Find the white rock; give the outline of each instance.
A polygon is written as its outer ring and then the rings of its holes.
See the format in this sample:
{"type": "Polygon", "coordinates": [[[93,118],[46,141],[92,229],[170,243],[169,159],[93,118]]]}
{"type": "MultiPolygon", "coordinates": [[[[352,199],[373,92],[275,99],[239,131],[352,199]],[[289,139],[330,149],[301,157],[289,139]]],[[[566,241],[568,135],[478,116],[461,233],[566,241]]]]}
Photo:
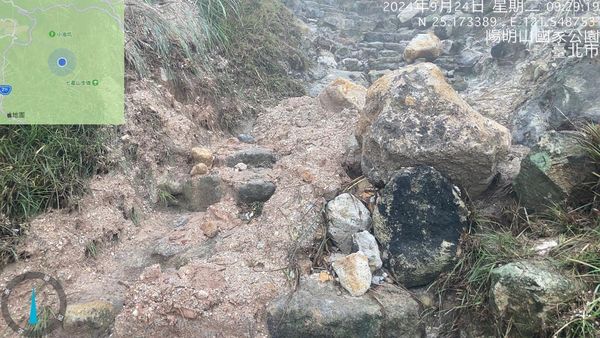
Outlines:
{"type": "Polygon", "coordinates": [[[352,235],[353,245],[353,249],[359,251],[363,253],[368,257],[369,265],[372,271],[382,268],[382,262],[378,245],[374,236],[368,231],[362,231],[352,235]]]}
{"type": "Polygon", "coordinates": [[[248,166],[244,163],[239,163],[235,165],[234,168],[237,171],[242,171],[247,170],[248,166]]]}
{"type": "Polygon", "coordinates": [[[328,230],[328,234],[340,250],[346,254],[351,252],[352,244],[352,234],[369,229],[371,224],[371,218],[369,210],[363,204],[359,199],[348,193],[345,193],[338,196],[327,204],[326,209],[326,215],[329,225],[328,230]]]}

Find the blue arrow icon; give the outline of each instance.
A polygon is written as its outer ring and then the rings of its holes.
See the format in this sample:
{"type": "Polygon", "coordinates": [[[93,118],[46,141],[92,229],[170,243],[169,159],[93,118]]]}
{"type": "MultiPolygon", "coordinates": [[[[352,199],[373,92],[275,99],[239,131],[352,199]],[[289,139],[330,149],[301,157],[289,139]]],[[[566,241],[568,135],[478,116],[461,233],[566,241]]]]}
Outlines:
{"type": "Polygon", "coordinates": [[[36,299],[35,292],[35,288],[32,288],[31,298],[31,302],[29,320],[29,324],[33,326],[37,324],[38,323],[37,314],[36,299]]]}
{"type": "Polygon", "coordinates": [[[6,96],[10,94],[12,90],[12,86],[10,85],[0,85],[0,95],[6,96]]]}

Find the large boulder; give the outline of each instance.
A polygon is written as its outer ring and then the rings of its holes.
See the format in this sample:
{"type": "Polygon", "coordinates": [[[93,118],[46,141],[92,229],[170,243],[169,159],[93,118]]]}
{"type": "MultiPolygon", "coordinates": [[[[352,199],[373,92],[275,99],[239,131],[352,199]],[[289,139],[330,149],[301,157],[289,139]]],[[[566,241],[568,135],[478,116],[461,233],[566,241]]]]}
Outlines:
{"type": "Polygon", "coordinates": [[[420,166],[401,169],[393,175],[389,182],[380,193],[373,215],[373,223],[375,234],[384,251],[384,262],[398,281],[407,287],[421,286],[430,283],[441,273],[448,270],[454,263],[461,233],[466,224],[468,213],[460,196],[459,190],[437,171],[430,167],[420,166]]]}
{"type": "Polygon", "coordinates": [[[342,252],[347,254],[351,253],[352,245],[352,235],[358,232],[369,229],[371,225],[371,216],[369,211],[359,199],[349,193],[345,193],[338,196],[326,205],[326,216],[328,223],[328,235],[342,252]]]}
{"type": "Polygon", "coordinates": [[[423,337],[424,333],[419,319],[420,307],[407,291],[401,289],[391,285],[380,286],[372,292],[372,297],[353,297],[344,293],[340,293],[338,288],[331,282],[319,282],[317,276],[313,275],[301,280],[299,289],[290,295],[286,294],[281,296],[270,303],[267,308],[267,323],[270,335],[275,338],[280,337],[379,337],[423,337]]]}
{"type": "Polygon", "coordinates": [[[374,83],[368,90],[367,102],[359,123],[357,133],[362,138],[362,171],[374,185],[381,187],[388,181],[391,173],[400,168],[421,165],[426,165],[434,167],[448,177],[455,183],[468,191],[471,196],[477,196],[486,189],[496,173],[496,166],[506,155],[510,146],[510,135],[506,128],[476,112],[449,85],[438,67],[430,63],[421,63],[398,70],[384,76],[374,83]]]}
{"type": "Polygon", "coordinates": [[[318,98],[321,105],[325,110],[338,113],[344,109],[352,109],[359,110],[363,108],[365,103],[367,89],[348,80],[343,78],[338,78],[330,84],[319,94],[318,98]]]}
{"type": "Polygon", "coordinates": [[[490,297],[493,310],[505,321],[511,323],[514,336],[525,337],[531,337],[547,328],[547,321],[559,310],[561,305],[567,304],[576,298],[579,288],[577,282],[566,277],[548,263],[544,262],[522,261],[507,264],[493,270],[491,274],[492,279],[490,297]]]}
{"type": "Polygon", "coordinates": [[[553,132],[546,133],[522,161],[519,173],[513,183],[514,189],[517,194],[522,205],[535,210],[541,210],[553,205],[567,200],[574,203],[587,198],[590,190],[584,188],[583,183],[589,181],[593,168],[586,155],[576,138],[576,133],[567,131],[559,132],[553,132]]]}
{"type": "Polygon", "coordinates": [[[413,63],[416,59],[423,58],[428,61],[432,61],[438,58],[442,51],[442,46],[440,40],[434,33],[430,32],[416,35],[409,43],[404,51],[404,60],[408,63],[413,63]]]}

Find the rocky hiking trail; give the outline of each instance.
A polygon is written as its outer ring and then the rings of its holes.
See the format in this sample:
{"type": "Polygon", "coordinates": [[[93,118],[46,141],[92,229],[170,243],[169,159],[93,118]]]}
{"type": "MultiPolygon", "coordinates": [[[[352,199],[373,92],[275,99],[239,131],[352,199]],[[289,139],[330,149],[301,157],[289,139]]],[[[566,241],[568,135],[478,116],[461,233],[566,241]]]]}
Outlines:
{"type": "Polygon", "coordinates": [[[296,282],[300,269],[311,269],[306,250],[311,247],[315,233],[321,228],[321,210],[325,202],[324,196],[333,196],[350,181],[342,169],[344,148],[358,117],[355,111],[336,113],[322,109],[317,98],[304,97],[287,100],[259,116],[252,133],[256,143],[244,143],[233,137],[211,146],[209,155],[215,159],[208,176],[194,177],[204,183],[192,188],[192,206],[184,193],[181,198],[185,209],[201,209],[216,200],[206,211],[177,211],[167,208],[141,215],[139,221],[126,220],[117,204],[123,199],[134,198],[133,188],[127,178],[120,175],[96,178],[92,183],[91,192],[80,203],[81,212],[54,211],[35,220],[23,248],[29,258],[5,268],[2,276],[8,279],[26,270],[50,271],[63,282],[70,304],[82,304],[78,311],[68,315],[66,337],[76,332],[104,335],[112,324],[103,317],[115,318],[112,336],[199,336],[250,336],[267,334],[262,317],[267,303],[296,282]],[[266,199],[270,200],[259,211],[245,205],[266,199]],[[289,255],[293,255],[296,266],[290,266],[289,255]],[[238,206],[240,197],[245,198],[243,207],[238,206]],[[95,241],[94,248],[89,248],[91,237],[95,241]],[[91,317],[88,311],[98,311],[91,317]]]}
{"type": "MultiPolygon", "coordinates": [[[[595,87],[600,64],[594,59],[553,61],[556,46],[486,45],[481,29],[417,27],[411,19],[431,14],[406,11],[389,16],[367,1],[317,1],[289,0],[285,4],[294,12],[308,41],[315,64],[306,74],[308,96],[289,98],[261,110],[237,137],[214,128],[215,107],[201,99],[180,101],[168,91],[168,83],[151,80],[129,81],[126,95],[127,123],[119,128],[119,139],[106,145],[114,168],[92,178],[88,192],[71,208],[51,210],[35,218],[16,250],[22,259],[3,268],[1,284],[26,271],[46,271],[62,282],[69,305],[63,329],[52,332],[51,337],[394,337],[486,336],[478,330],[490,323],[473,322],[457,329],[450,318],[439,318],[430,312],[450,312],[453,298],[438,309],[438,294],[427,288],[468,253],[461,251],[472,228],[474,215],[505,221],[505,210],[518,201],[532,212],[572,197],[592,170],[576,140],[571,121],[599,120],[595,87]]],[[[573,302],[582,291],[580,283],[548,260],[562,238],[536,234],[533,239],[507,241],[517,254],[493,263],[486,273],[486,310],[521,336],[530,337],[545,329],[559,304],[573,302]]],[[[0,326],[2,337],[13,333],[0,326]]]]}

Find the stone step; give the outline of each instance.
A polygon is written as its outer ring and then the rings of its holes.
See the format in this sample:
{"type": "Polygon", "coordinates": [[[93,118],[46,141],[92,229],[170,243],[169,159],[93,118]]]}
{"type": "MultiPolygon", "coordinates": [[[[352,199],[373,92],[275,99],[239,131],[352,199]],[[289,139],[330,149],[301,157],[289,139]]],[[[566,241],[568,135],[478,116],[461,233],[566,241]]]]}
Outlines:
{"type": "Polygon", "coordinates": [[[393,42],[397,43],[405,41],[410,41],[416,34],[412,31],[406,31],[402,32],[391,33],[379,32],[366,32],[363,38],[365,42],[393,42]]]}
{"type": "Polygon", "coordinates": [[[397,56],[381,57],[375,59],[371,59],[369,60],[369,64],[374,64],[378,63],[382,64],[391,63],[399,63],[403,61],[403,57],[400,55],[395,55],[397,56]]]}
{"type": "Polygon", "coordinates": [[[391,50],[403,52],[409,42],[407,41],[401,41],[396,43],[390,42],[384,43],[384,48],[388,50],[391,50]]]}
{"type": "Polygon", "coordinates": [[[384,50],[379,51],[379,56],[382,57],[397,57],[402,55],[403,48],[402,51],[396,50],[392,50],[386,49],[384,50]]]}

